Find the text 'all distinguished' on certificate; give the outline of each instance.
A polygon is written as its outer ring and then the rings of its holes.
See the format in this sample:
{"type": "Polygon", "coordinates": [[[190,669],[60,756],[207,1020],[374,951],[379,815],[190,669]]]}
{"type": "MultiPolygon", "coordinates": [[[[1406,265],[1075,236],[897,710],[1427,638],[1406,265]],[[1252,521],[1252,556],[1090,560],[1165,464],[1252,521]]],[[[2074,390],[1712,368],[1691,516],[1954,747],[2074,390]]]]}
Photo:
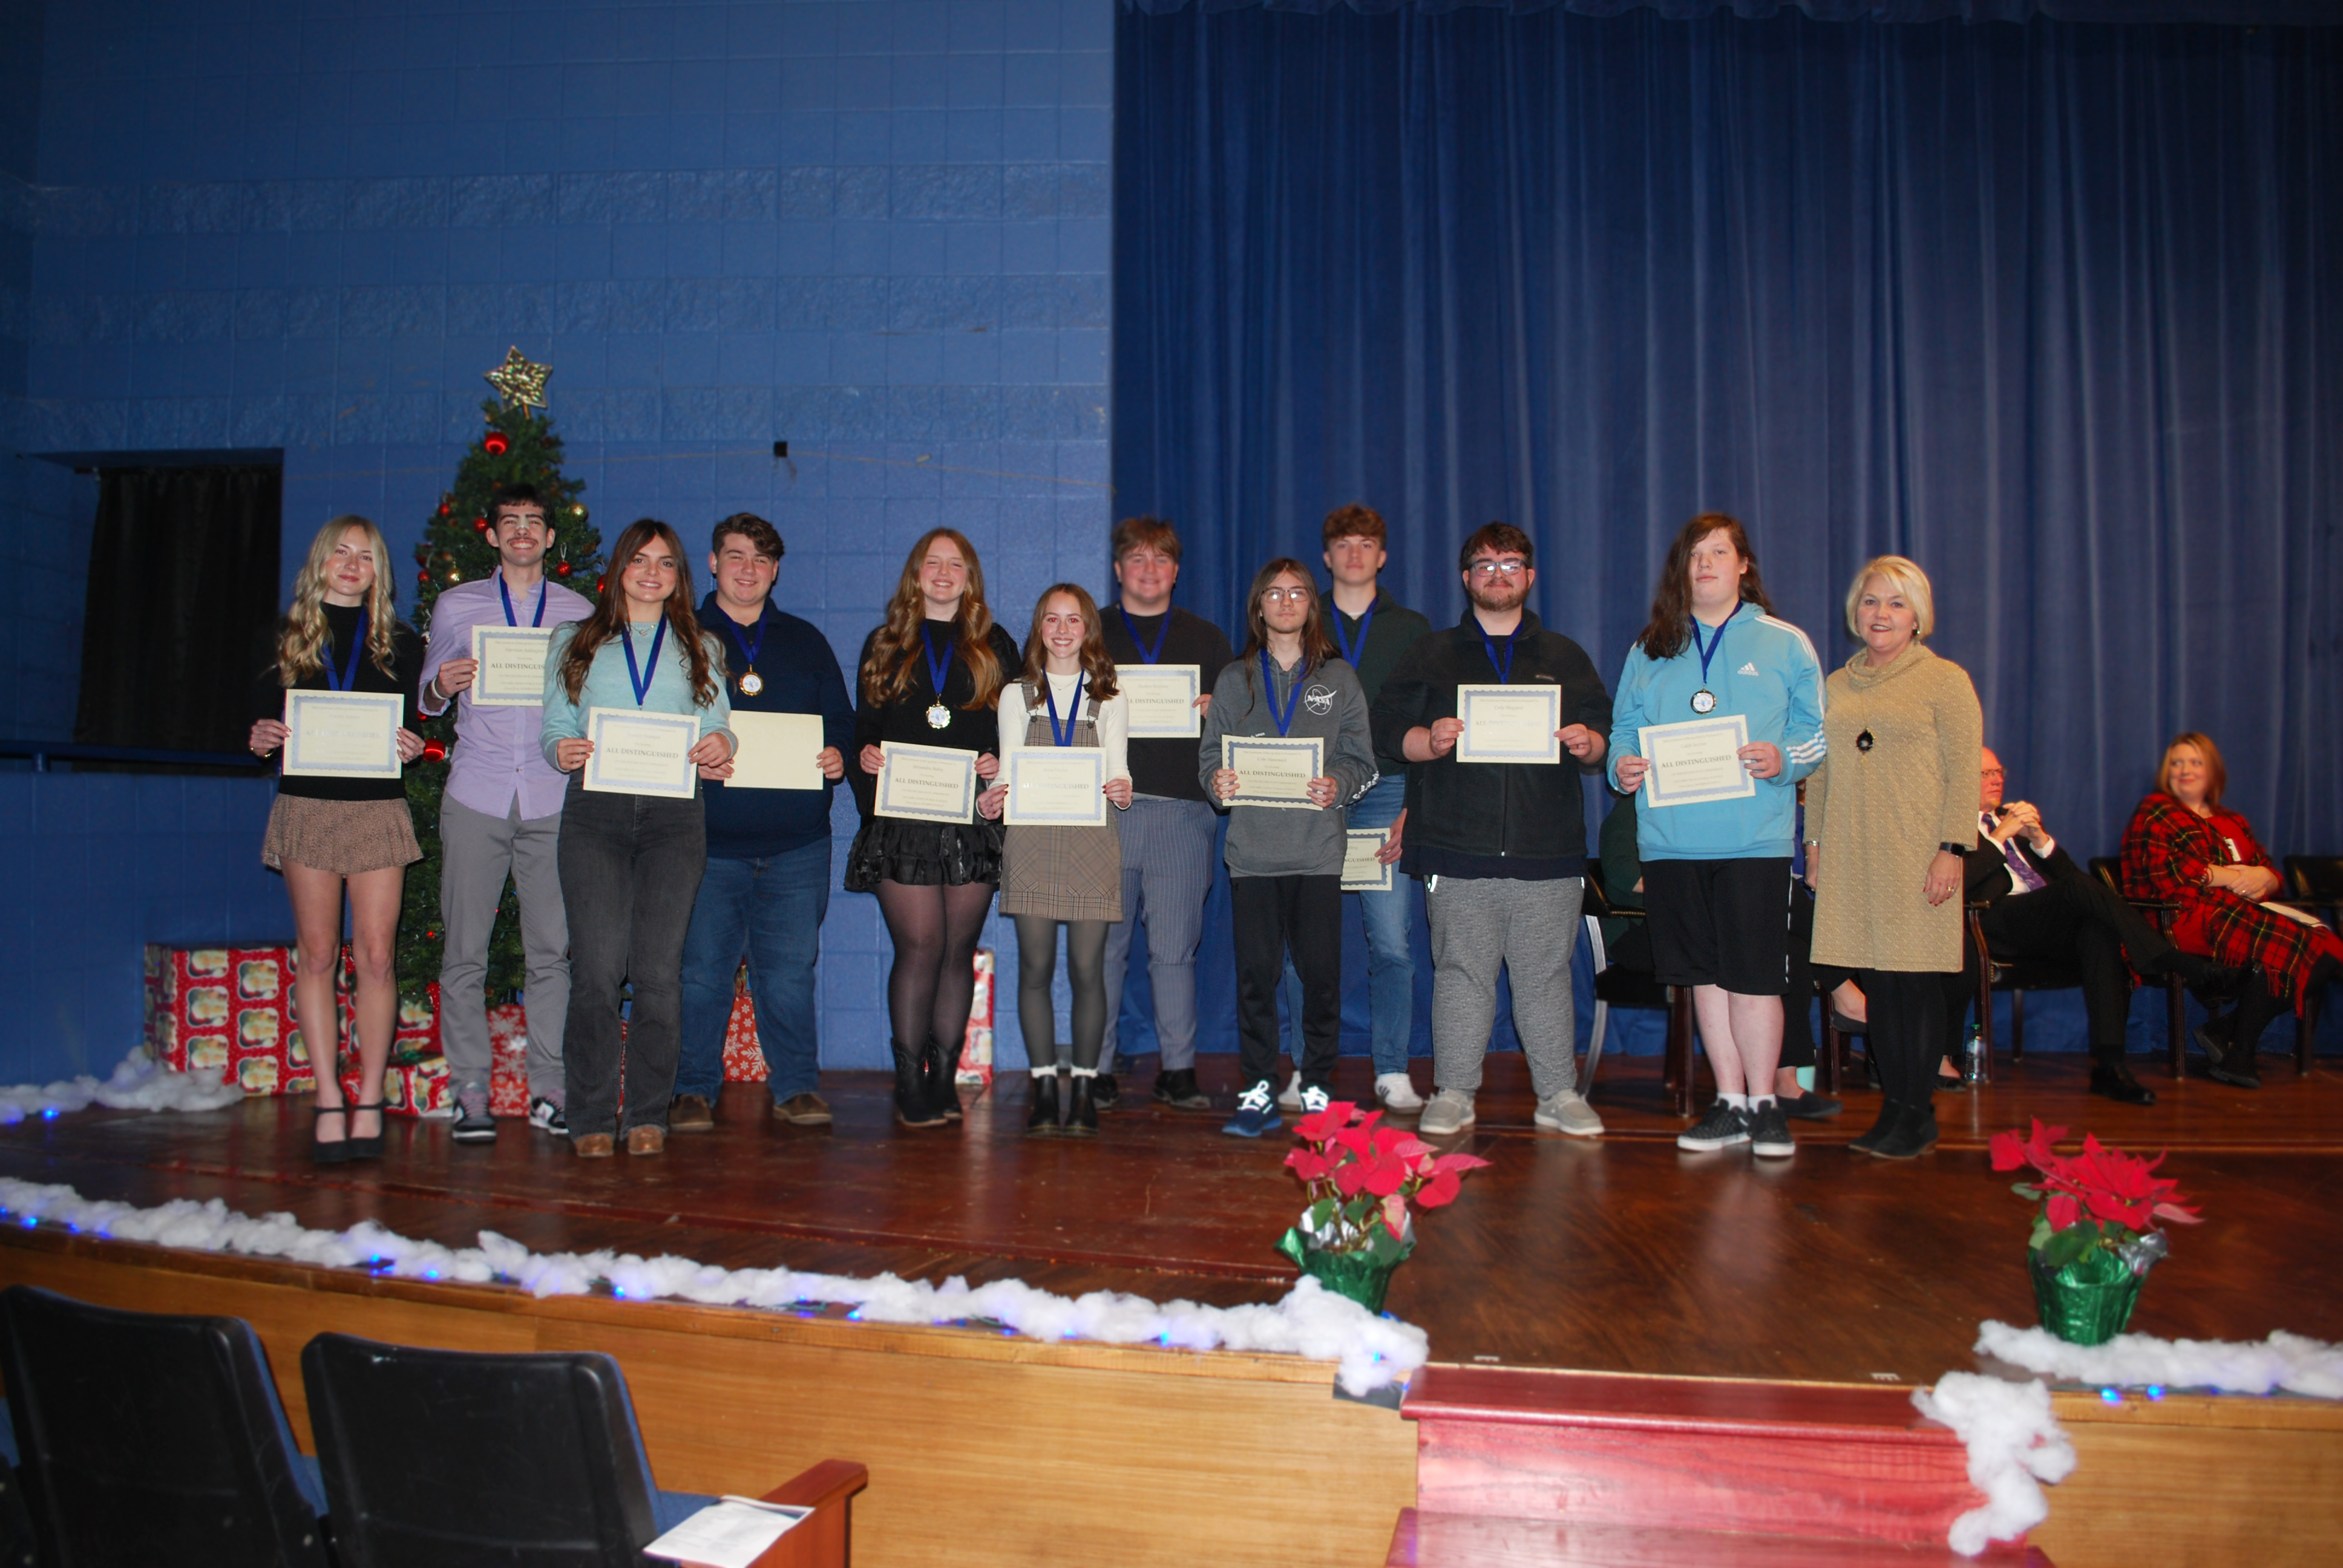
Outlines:
{"type": "Polygon", "coordinates": [[[284,715],[287,731],[282,770],[287,776],[397,779],[404,774],[396,737],[405,717],[405,697],[396,693],[287,690],[284,715]]]}
{"type": "Polygon", "coordinates": [[[876,815],[956,825],[970,821],[974,814],[977,753],[962,749],[887,741],[882,748],[884,760],[876,783],[876,815]]]}
{"type": "Polygon", "coordinates": [[[1125,698],[1131,739],[1174,738],[1196,739],[1201,735],[1200,716],[1195,705],[1201,692],[1201,667],[1190,665],[1122,666],[1116,668],[1117,686],[1125,698]]]}
{"type": "Polygon", "coordinates": [[[1322,774],[1322,739],[1222,736],[1222,768],[1238,774],[1238,789],[1228,805],[1316,810],[1322,808],[1308,797],[1309,783],[1322,774]]]}
{"type": "Polygon", "coordinates": [[[698,715],[675,715],[598,707],[587,711],[587,738],[595,747],[588,760],[582,788],[589,791],[690,799],[697,793],[697,770],[689,755],[700,736],[698,715]]]}
{"type": "Polygon", "coordinates": [[[475,707],[542,707],[551,628],[474,626],[471,635],[471,657],[478,663],[470,691],[470,700],[475,707]]]}
{"type": "Polygon", "coordinates": [[[1755,793],[1755,783],[1737,753],[1748,744],[1746,717],[1739,714],[1639,729],[1637,741],[1651,768],[1644,786],[1644,805],[1656,809],[1751,796],[1755,793]]]}
{"type": "Polygon", "coordinates": [[[1463,726],[1452,755],[1460,763],[1553,764],[1560,761],[1561,688],[1554,684],[1531,683],[1520,685],[1463,685],[1457,688],[1458,717],[1463,726]]]}
{"type": "Polygon", "coordinates": [[[1103,752],[1092,748],[1055,749],[1021,749],[1010,752],[1003,759],[1005,783],[1004,819],[1005,825],[1103,826],[1107,823],[1103,752]]]}

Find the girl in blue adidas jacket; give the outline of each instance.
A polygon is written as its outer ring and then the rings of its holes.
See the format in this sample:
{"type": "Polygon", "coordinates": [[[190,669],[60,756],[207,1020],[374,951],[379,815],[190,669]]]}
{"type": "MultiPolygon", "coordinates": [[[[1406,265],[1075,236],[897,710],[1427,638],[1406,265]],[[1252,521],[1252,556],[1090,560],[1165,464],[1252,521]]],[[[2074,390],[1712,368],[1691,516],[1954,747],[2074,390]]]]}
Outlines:
{"type": "Polygon", "coordinates": [[[1744,526],[1727,515],[1704,513],[1687,523],[1670,548],[1655,593],[1650,621],[1627,656],[1616,691],[1608,766],[1613,783],[1624,794],[1643,790],[1651,776],[1641,733],[1645,728],[1740,717],[1748,740],[1737,752],[1753,793],[1661,805],[1651,790],[1637,804],[1637,830],[1649,932],[1660,982],[1694,987],[1694,1011],[1721,1093],[1704,1119],[1678,1139],[1680,1148],[1699,1151],[1747,1143],[1759,1157],[1786,1157],[1794,1151],[1786,1117],[1773,1091],[1784,1030],[1783,993],[1786,984],[1791,861],[1796,835],[1796,785],[1823,760],[1823,675],[1810,641],[1799,628],[1774,618],[1744,526]]]}

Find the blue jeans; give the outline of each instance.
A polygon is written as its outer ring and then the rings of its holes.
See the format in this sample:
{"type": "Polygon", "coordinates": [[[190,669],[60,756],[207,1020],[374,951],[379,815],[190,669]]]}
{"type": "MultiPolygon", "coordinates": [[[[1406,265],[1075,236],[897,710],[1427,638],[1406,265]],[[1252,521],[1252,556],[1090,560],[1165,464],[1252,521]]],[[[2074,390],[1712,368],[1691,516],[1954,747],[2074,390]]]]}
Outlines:
{"type": "Polygon", "coordinates": [[[691,918],[683,954],[682,1047],[674,1093],[715,1100],[723,1081],[722,1051],[734,1000],[734,977],[746,957],[759,1045],[769,1072],[769,1091],[776,1103],[818,1088],[819,1052],[815,983],[820,930],[830,892],[830,841],[826,838],[782,855],[753,859],[709,858],[691,918]]]}
{"type": "MultiPolygon", "coordinates": [[[[1359,898],[1369,955],[1370,1042],[1376,1074],[1406,1072],[1413,1031],[1413,968],[1410,940],[1412,893],[1406,879],[1394,874],[1391,891],[1344,895],[1359,898]]],[[[1405,776],[1386,775],[1348,810],[1348,826],[1353,829],[1388,829],[1404,805],[1405,776]]],[[[1303,1012],[1301,981],[1288,956],[1282,978],[1285,1009],[1282,1040],[1298,1068],[1303,1057],[1294,1037],[1303,1012]]]]}

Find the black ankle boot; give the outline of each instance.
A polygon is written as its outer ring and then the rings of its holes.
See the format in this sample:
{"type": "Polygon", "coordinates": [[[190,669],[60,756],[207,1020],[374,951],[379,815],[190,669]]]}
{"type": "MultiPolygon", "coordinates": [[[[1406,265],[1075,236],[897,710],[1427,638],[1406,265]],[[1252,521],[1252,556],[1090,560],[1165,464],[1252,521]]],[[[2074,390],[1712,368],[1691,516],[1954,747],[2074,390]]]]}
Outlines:
{"type": "Polygon", "coordinates": [[[1024,1131],[1027,1136],[1055,1136],[1061,1131],[1061,1115],[1058,1075],[1053,1071],[1037,1070],[1031,1074],[1031,1103],[1024,1131]]]}
{"type": "Polygon", "coordinates": [[[1061,1131],[1065,1136],[1093,1136],[1098,1131],[1097,1109],[1095,1104],[1093,1078],[1090,1075],[1077,1075],[1071,1078],[1071,1088],[1061,1131]]]}
{"type": "Polygon", "coordinates": [[[1888,1134],[1866,1151],[1875,1157],[1889,1160],[1906,1160],[1915,1158],[1934,1147],[1938,1141],[1938,1129],[1930,1103],[1902,1107],[1900,1116],[1888,1134]]]}
{"type": "Polygon", "coordinates": [[[944,1117],[932,1107],[923,1075],[922,1051],[896,1040],[891,1044],[895,1070],[894,1107],[897,1121],[906,1127],[927,1127],[943,1124],[944,1117]]]}
{"type": "Polygon", "coordinates": [[[2259,1038],[2267,1027],[2284,1009],[2266,972],[2258,970],[2254,983],[2247,989],[2235,1011],[2219,1026],[2209,1024],[2197,1031],[2196,1038],[2207,1055],[2209,1076],[2238,1088],[2259,1089],[2260,1081],[2256,1060],[2259,1038]]]}
{"type": "Polygon", "coordinates": [[[921,1060],[923,1082],[931,1110],[943,1121],[960,1121],[962,1117],[962,1109],[958,1093],[956,1078],[960,1050],[946,1047],[931,1039],[924,1049],[921,1060]]]}
{"type": "Polygon", "coordinates": [[[2156,1094],[2137,1080],[2120,1059],[2109,1057],[2096,1060],[2092,1069],[2089,1086],[2091,1092],[2125,1104],[2145,1107],[2156,1104],[2156,1094]]]}
{"type": "Polygon", "coordinates": [[[1867,1154],[1875,1152],[1878,1145],[1888,1137],[1899,1122],[1904,1108],[1897,1101],[1884,1098],[1878,1116],[1872,1127],[1850,1141],[1848,1146],[1851,1151],[1867,1154]]]}

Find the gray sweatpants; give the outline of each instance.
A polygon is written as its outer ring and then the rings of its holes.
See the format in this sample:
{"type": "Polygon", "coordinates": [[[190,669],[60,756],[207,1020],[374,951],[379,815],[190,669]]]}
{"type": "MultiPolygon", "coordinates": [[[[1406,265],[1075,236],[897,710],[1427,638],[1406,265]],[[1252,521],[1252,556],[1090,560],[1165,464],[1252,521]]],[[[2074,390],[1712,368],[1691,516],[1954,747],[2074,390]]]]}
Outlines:
{"type": "Polygon", "coordinates": [[[1121,854],[1123,920],[1110,926],[1104,960],[1107,1019],[1100,1060],[1102,1068],[1112,1071],[1118,1048],[1118,1026],[1135,927],[1144,922],[1161,1070],[1193,1068],[1197,1026],[1195,963],[1202,930],[1203,907],[1214,879],[1217,819],[1212,808],[1204,802],[1139,795],[1127,810],[1116,814],[1121,854]]]}
{"type": "Polygon", "coordinates": [[[1514,1027],[1529,1062],[1534,1091],[1542,1099],[1574,1088],[1574,1006],[1571,966],[1578,938],[1583,890],[1580,879],[1459,879],[1442,875],[1426,882],[1430,942],[1435,967],[1432,1020],[1436,1088],[1471,1094],[1478,1090],[1493,1023],[1501,965],[1511,980],[1514,1027]]]}
{"type": "Polygon", "coordinates": [[[570,990],[568,934],[558,861],[561,813],[527,821],[519,818],[518,801],[502,819],[443,797],[439,827],[443,850],[441,904],[445,930],[440,1015],[442,1045],[454,1090],[488,1089],[492,1065],[485,1003],[486,959],[497,910],[509,871],[517,890],[527,972],[528,1077],[529,1095],[562,1101],[566,1086],[562,1049],[570,990]]]}

